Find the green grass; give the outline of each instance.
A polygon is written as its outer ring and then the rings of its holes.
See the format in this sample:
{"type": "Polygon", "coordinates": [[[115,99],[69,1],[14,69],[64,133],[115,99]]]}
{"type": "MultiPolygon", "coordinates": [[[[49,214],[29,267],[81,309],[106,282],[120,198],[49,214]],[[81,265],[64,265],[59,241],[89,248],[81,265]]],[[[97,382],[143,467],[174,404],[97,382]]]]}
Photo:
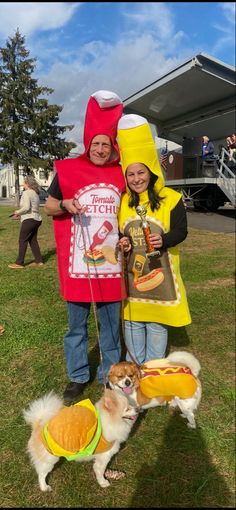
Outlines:
{"type": "MultiPolygon", "coordinates": [[[[45,264],[42,268],[27,267],[23,270],[15,271],[8,268],[8,263],[15,261],[18,241],[19,223],[8,218],[13,209],[6,206],[0,206],[0,239],[1,311],[0,322],[6,328],[1,338],[1,376],[0,399],[1,423],[0,437],[1,451],[1,480],[0,495],[1,507],[14,508],[80,508],[153,508],[159,507],[186,508],[229,508],[235,506],[234,491],[234,399],[235,351],[234,338],[235,332],[234,305],[235,301],[234,280],[234,238],[232,234],[222,235],[218,234],[190,229],[188,237],[181,247],[181,270],[187,290],[192,319],[192,324],[186,328],[169,328],[170,350],[188,350],[197,356],[202,366],[201,375],[203,390],[202,400],[196,416],[198,429],[190,430],[177,412],[172,412],[166,408],[151,409],[141,414],[127,442],[112,460],[109,467],[126,471],[126,479],[111,482],[110,489],[101,489],[95,480],[90,463],[78,463],[61,460],[49,477],[54,492],[46,494],[40,493],[35,472],[31,466],[25,449],[31,431],[22,418],[22,410],[32,400],[53,389],[61,395],[67,382],[63,348],[63,338],[67,328],[67,317],[65,304],[59,293],[52,220],[43,214],[43,223],[39,231],[39,240],[45,264]]],[[[99,357],[92,313],[89,324],[90,341],[89,354],[93,375],[95,375],[99,357]]],[[[94,378],[83,396],[95,402],[101,395],[102,389],[94,378]]],[[[29,250],[26,257],[26,264],[34,260],[29,250]]]]}

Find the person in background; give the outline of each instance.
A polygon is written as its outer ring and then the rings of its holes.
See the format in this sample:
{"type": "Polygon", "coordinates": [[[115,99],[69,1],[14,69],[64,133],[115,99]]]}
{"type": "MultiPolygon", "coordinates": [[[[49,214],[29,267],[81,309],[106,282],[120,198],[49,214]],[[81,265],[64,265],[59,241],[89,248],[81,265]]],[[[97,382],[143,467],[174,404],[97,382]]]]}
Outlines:
{"type": "Polygon", "coordinates": [[[88,102],[84,128],[84,153],[78,157],[55,162],[56,175],[48,191],[49,195],[45,208],[46,214],[53,215],[61,293],[67,303],[69,327],[64,339],[64,348],[69,382],[64,392],[64,401],[67,406],[78,400],[90,378],[90,370],[87,349],[88,339],[87,326],[91,303],[96,301],[96,308],[100,322],[100,348],[102,356],[97,371],[98,382],[105,384],[106,376],[112,364],[120,360],[121,348],[119,335],[121,290],[121,264],[116,258],[116,247],[118,240],[118,228],[117,215],[120,203],[120,197],[125,188],[125,182],[119,162],[119,152],[116,142],[117,124],[122,114],[123,106],[119,97],[114,92],[101,90],[93,93],[88,102]]]}
{"type": "Polygon", "coordinates": [[[213,141],[212,143],[208,137],[209,136],[204,135],[202,141],[202,157],[203,161],[210,160],[214,159],[214,146],[213,141]]]}
{"type": "Polygon", "coordinates": [[[140,365],[151,359],[162,358],[166,356],[168,337],[168,326],[181,327],[191,323],[191,319],[185,290],[180,272],[179,245],[187,237],[187,221],[185,207],[180,193],[170,188],[164,186],[164,181],[150,127],[146,119],[138,115],[130,114],[122,117],[118,124],[118,142],[122,167],[127,183],[127,191],[122,197],[119,213],[119,227],[121,234],[130,240],[129,253],[127,260],[127,299],[124,306],[124,321],[125,341],[127,349],[126,359],[134,361],[140,365]],[[148,244],[152,243],[152,248],[156,253],[149,257],[147,253],[152,250],[147,246],[144,235],[142,222],[139,213],[139,206],[146,208],[146,219],[152,232],[148,234],[148,244]]]}
{"type": "Polygon", "coordinates": [[[235,160],[236,156],[236,134],[233,133],[231,136],[227,137],[226,141],[227,143],[227,149],[229,153],[231,158],[234,157],[235,160]]]}
{"type": "Polygon", "coordinates": [[[233,174],[235,174],[236,172],[236,134],[233,133],[231,136],[227,137],[226,141],[227,145],[227,150],[229,154],[227,164],[233,174]]]}
{"type": "Polygon", "coordinates": [[[29,244],[34,257],[35,261],[28,265],[33,266],[43,266],[43,260],[37,238],[38,230],[42,223],[42,219],[39,210],[40,205],[39,194],[40,188],[34,176],[30,175],[25,177],[23,185],[24,189],[20,201],[20,209],[15,210],[12,216],[13,219],[21,219],[21,227],[19,237],[19,250],[16,262],[8,265],[9,268],[14,269],[23,269],[25,256],[28,244],[29,244]]]}

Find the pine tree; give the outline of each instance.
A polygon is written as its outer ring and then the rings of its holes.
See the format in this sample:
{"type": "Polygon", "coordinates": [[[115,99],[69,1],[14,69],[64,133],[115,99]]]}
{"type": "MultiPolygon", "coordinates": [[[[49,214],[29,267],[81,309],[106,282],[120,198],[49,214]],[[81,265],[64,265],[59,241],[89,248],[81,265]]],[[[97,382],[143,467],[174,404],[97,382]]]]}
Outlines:
{"type": "Polygon", "coordinates": [[[2,163],[14,164],[16,197],[17,203],[19,203],[19,168],[23,169],[24,174],[32,173],[33,168],[43,168],[46,176],[52,168],[54,159],[64,159],[69,153],[72,148],[76,146],[73,142],[66,142],[61,135],[67,130],[73,129],[74,125],[58,126],[59,115],[62,110],[63,106],[49,104],[45,96],[53,93],[54,89],[43,86],[38,86],[38,80],[32,77],[36,64],[36,58],[29,58],[29,52],[25,47],[25,37],[20,34],[18,28],[14,37],[7,40],[5,48],[0,48],[0,159],[2,163]]]}

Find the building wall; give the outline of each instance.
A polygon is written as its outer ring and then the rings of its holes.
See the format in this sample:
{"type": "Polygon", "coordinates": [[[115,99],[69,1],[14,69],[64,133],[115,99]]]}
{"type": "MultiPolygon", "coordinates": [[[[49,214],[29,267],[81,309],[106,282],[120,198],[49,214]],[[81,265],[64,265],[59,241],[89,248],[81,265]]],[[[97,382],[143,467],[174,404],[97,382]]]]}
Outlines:
{"type": "MultiPolygon", "coordinates": [[[[5,165],[0,168],[0,198],[13,198],[15,195],[15,180],[14,169],[12,165],[5,165]]],[[[41,187],[47,189],[51,182],[53,178],[53,173],[51,171],[47,180],[44,175],[43,170],[39,168],[40,169],[33,169],[34,175],[37,181],[41,187]]],[[[24,176],[22,171],[20,170],[19,178],[20,186],[20,192],[23,191],[23,186],[24,176]]]]}

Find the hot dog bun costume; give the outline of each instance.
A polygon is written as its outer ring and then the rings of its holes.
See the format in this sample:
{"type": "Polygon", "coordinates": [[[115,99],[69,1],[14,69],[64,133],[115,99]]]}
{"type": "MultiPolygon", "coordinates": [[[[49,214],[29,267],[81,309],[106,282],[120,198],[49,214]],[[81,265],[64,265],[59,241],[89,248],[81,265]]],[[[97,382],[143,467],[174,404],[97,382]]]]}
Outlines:
{"type": "MultiPolygon", "coordinates": [[[[124,309],[124,319],[131,321],[154,322],[172,326],[183,326],[191,323],[191,319],[184,286],[180,273],[179,258],[179,249],[177,245],[168,248],[164,246],[159,257],[155,256],[150,258],[146,257],[145,241],[141,225],[141,221],[134,207],[129,207],[130,193],[127,187],[127,192],[123,195],[119,215],[119,228],[122,234],[131,238],[132,244],[131,255],[128,259],[127,298],[124,309]]],[[[181,194],[164,186],[164,179],[162,173],[150,127],[146,119],[138,115],[133,114],[123,116],[118,123],[118,143],[120,150],[122,169],[125,175],[127,167],[133,163],[144,163],[157,178],[154,187],[161,199],[159,209],[152,212],[149,203],[148,191],[139,194],[140,205],[145,205],[147,209],[147,219],[151,228],[151,232],[161,234],[163,239],[167,239],[171,229],[173,214],[180,201],[181,208],[183,207],[181,194]]]]}
{"type": "Polygon", "coordinates": [[[58,176],[59,185],[64,199],[77,198],[80,203],[86,207],[86,212],[82,215],[83,235],[78,215],[73,216],[68,213],[53,218],[55,237],[57,248],[58,267],[61,293],[65,300],[76,302],[92,302],[88,273],[90,273],[94,301],[101,302],[119,301],[121,297],[121,271],[120,262],[115,259],[115,249],[118,238],[118,229],[117,216],[121,194],[125,187],[125,180],[119,162],[119,151],[116,142],[117,124],[122,114],[123,106],[120,98],[113,92],[101,90],[93,94],[89,99],[86,112],[84,130],[84,153],[78,157],[55,161],[55,166],[58,176]],[[108,135],[113,145],[113,159],[102,166],[95,165],[90,161],[88,154],[91,142],[95,135],[108,135]]]}
{"type": "Polygon", "coordinates": [[[140,380],[140,389],[145,396],[149,398],[162,397],[164,400],[168,401],[177,396],[182,399],[190,398],[195,394],[198,385],[196,378],[188,367],[180,366],[164,367],[152,368],[146,368],[142,369],[143,374],[140,380]]]}

